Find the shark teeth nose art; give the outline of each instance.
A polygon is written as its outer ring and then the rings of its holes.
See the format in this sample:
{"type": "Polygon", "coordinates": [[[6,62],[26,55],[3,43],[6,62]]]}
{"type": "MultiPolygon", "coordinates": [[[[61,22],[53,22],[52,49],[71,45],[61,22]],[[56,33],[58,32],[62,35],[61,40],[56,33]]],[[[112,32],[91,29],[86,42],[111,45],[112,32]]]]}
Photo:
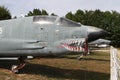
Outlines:
{"type": "Polygon", "coordinates": [[[85,51],[84,45],[84,41],[82,40],[70,40],[66,42],[67,43],[62,44],[62,48],[63,47],[68,50],[71,51],[77,52],[81,52],[85,51]]]}

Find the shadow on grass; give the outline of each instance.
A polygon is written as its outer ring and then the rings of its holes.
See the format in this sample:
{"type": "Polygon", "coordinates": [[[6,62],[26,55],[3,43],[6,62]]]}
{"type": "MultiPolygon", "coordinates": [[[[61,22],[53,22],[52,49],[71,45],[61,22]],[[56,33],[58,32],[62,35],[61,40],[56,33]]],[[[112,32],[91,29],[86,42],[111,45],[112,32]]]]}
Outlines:
{"type": "Polygon", "coordinates": [[[99,59],[91,58],[83,58],[80,60],[89,60],[87,61],[91,60],[94,61],[92,60],[97,61],[101,61],[110,62],[110,60],[103,59],[99,59]]]}
{"type": "MultiPolygon", "coordinates": [[[[25,68],[20,71],[20,74],[29,74],[40,75],[45,76],[49,78],[65,79],[69,79],[82,80],[109,80],[110,75],[105,73],[96,72],[84,70],[76,69],[67,69],[55,67],[45,65],[37,64],[30,64],[30,63],[26,65],[25,68]]],[[[0,68],[3,68],[10,69],[10,67],[12,64],[16,64],[19,62],[15,61],[0,61],[0,68]]]]}
{"type": "MultiPolygon", "coordinates": [[[[60,58],[63,59],[61,58],[71,59],[78,60],[77,57],[78,59],[79,55],[75,56],[70,56],[66,55],[64,56],[45,56],[41,58],[45,58],[54,59],[58,58],[56,59],[60,58]]],[[[91,58],[87,56],[84,56],[84,57],[79,60],[79,61],[86,60],[90,60],[94,61],[92,60],[97,61],[101,61],[110,62],[110,60],[109,59],[105,59],[95,58],[91,58]]],[[[38,59],[40,58],[39,56],[38,59]]]]}

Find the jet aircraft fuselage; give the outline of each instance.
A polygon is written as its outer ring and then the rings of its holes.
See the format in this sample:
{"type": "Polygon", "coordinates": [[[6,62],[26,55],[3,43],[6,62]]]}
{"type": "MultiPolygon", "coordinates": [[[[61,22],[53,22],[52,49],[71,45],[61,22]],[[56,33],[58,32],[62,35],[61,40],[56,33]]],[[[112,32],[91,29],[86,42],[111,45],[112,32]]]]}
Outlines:
{"type": "Polygon", "coordinates": [[[67,19],[53,16],[35,16],[31,17],[27,17],[15,19],[9,20],[0,21],[0,56],[32,56],[51,55],[55,55],[62,54],[68,52],[83,52],[87,51],[85,47],[85,41],[87,38],[87,29],[85,26],[78,24],[77,23],[67,19]]]}

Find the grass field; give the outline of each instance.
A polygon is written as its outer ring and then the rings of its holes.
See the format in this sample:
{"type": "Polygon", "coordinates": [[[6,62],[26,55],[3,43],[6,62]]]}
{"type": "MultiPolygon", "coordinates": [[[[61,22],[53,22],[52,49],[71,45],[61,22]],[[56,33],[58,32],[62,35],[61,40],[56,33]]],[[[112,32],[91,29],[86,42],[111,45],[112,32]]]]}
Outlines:
{"type": "Polygon", "coordinates": [[[0,80],[110,80],[110,67],[109,52],[92,52],[90,55],[86,56],[81,60],[80,61],[75,58],[79,55],[67,55],[60,57],[56,57],[39,58],[31,60],[27,60],[27,64],[25,68],[22,70],[21,70],[20,74],[13,74],[10,70],[10,66],[17,63],[17,61],[0,61],[0,80]]]}

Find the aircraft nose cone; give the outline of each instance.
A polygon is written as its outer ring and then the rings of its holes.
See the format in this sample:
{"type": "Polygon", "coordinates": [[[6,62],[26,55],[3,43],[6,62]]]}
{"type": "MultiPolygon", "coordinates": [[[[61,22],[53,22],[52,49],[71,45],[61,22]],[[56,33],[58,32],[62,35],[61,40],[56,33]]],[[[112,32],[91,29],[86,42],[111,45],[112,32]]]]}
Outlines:
{"type": "Polygon", "coordinates": [[[108,32],[104,30],[99,31],[102,33],[100,34],[104,36],[102,37],[109,35],[109,32],[108,32]]]}
{"type": "Polygon", "coordinates": [[[88,32],[88,42],[90,42],[100,38],[103,37],[107,36],[109,33],[106,31],[102,29],[98,29],[100,28],[96,29],[96,31],[94,31],[88,32]]]}

